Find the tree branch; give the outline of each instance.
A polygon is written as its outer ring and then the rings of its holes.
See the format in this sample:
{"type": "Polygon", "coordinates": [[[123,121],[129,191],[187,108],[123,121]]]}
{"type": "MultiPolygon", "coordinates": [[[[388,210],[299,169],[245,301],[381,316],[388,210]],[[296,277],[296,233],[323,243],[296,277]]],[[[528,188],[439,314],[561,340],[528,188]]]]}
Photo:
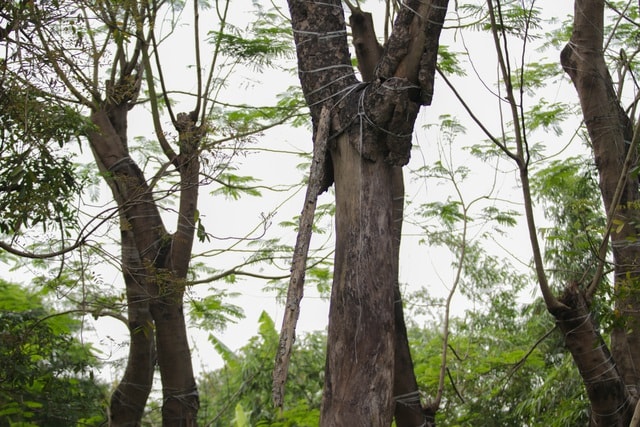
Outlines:
{"type": "Polygon", "coordinates": [[[325,104],[321,112],[315,140],[308,187],[299,224],[299,230],[294,251],[291,269],[291,273],[278,349],[276,356],[273,378],[272,398],[276,407],[282,408],[284,401],[284,391],[290,358],[295,338],[295,330],[300,311],[300,304],[304,291],[304,280],[308,253],[310,242],[317,199],[322,189],[325,159],[327,147],[327,141],[330,131],[330,105],[325,104]]]}
{"type": "Polygon", "coordinates": [[[552,313],[567,307],[556,298],[548,282],[548,278],[546,274],[535,223],[528,171],[528,161],[525,157],[526,138],[521,127],[520,116],[514,94],[508,57],[503,51],[498,32],[498,26],[492,0],[487,0],[493,38],[498,59],[499,68],[505,83],[506,96],[511,112],[516,148],[515,161],[519,169],[529,238],[533,254],[535,271],[540,289],[547,308],[552,313]]]}

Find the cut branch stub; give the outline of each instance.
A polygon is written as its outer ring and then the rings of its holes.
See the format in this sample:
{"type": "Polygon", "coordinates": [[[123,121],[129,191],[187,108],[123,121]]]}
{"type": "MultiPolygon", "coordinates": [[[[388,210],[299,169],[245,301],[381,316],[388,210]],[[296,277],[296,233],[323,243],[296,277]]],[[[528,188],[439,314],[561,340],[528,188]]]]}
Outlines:
{"type": "Polygon", "coordinates": [[[448,0],[434,0],[430,1],[412,0],[404,3],[399,12],[393,27],[393,31],[385,47],[383,58],[376,70],[376,77],[384,81],[392,77],[403,78],[414,84],[419,93],[411,98],[422,105],[430,105],[433,93],[433,87],[440,34],[448,6],[448,0]]]}
{"type": "Polygon", "coordinates": [[[375,68],[378,63],[383,52],[383,47],[379,44],[376,36],[371,13],[364,12],[358,8],[352,8],[349,20],[351,25],[352,41],[356,55],[358,68],[361,74],[363,81],[368,82],[373,80],[374,76],[375,68]]]}

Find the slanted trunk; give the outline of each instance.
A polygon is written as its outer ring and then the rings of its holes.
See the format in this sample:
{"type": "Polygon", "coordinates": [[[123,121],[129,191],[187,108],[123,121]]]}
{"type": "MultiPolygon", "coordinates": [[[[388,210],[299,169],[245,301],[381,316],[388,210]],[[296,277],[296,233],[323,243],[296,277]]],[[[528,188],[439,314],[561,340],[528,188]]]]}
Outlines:
{"type": "MultiPolygon", "coordinates": [[[[322,105],[332,106],[332,137],[329,141],[329,160],[325,166],[328,185],[335,181],[336,205],[336,244],[334,278],[329,319],[327,359],[321,418],[321,426],[390,426],[394,413],[396,346],[405,346],[406,340],[396,340],[396,333],[405,327],[396,324],[397,257],[399,228],[394,226],[394,172],[408,162],[413,127],[420,105],[430,103],[439,33],[447,6],[447,1],[409,1],[400,11],[388,46],[371,77],[367,66],[362,74],[372,82],[361,83],[355,77],[349,56],[343,8],[339,0],[316,2],[289,0],[297,52],[300,81],[316,128],[322,105]]],[[[371,43],[370,54],[380,51],[371,43]]],[[[405,352],[399,360],[406,360],[409,352],[405,352]]]]}
{"type": "MultiPolygon", "coordinates": [[[[639,280],[640,248],[637,243],[640,214],[639,207],[638,178],[630,175],[625,178],[621,200],[617,204],[614,197],[629,147],[634,136],[630,120],[622,108],[615,92],[612,80],[605,62],[603,49],[604,13],[604,0],[575,0],[573,33],[569,42],[562,52],[561,61],[565,72],[571,77],[579,97],[585,124],[592,143],[595,162],[599,172],[601,193],[606,212],[615,224],[610,237],[614,263],[614,290],[616,310],[620,315],[613,331],[611,352],[613,357],[606,366],[619,373],[623,385],[612,379],[602,392],[589,394],[596,422],[602,413],[616,413],[619,419],[603,422],[596,425],[628,425],[633,409],[625,399],[637,399],[640,363],[640,284],[639,280]],[[619,391],[622,386],[625,392],[619,391]]],[[[634,152],[633,165],[637,162],[634,152]]],[[[581,355],[572,352],[575,358],[581,355]]],[[[585,378],[588,391],[590,385],[585,378]]]]}
{"type": "MultiPolygon", "coordinates": [[[[127,299],[127,318],[130,337],[128,358],[123,377],[111,397],[109,412],[109,425],[114,427],[140,426],[147,400],[152,388],[154,370],[156,362],[156,352],[154,334],[155,327],[150,310],[150,295],[148,287],[147,273],[137,247],[134,233],[122,209],[119,215],[121,234],[121,267],[124,279],[127,299]]],[[[108,120],[118,139],[122,152],[128,156],[127,135],[127,117],[128,109],[124,106],[112,107],[109,113],[94,117],[94,123],[106,126],[108,120]]],[[[103,159],[92,146],[95,160],[109,187],[118,206],[123,206],[125,202],[116,181],[112,179],[103,159]]],[[[101,139],[95,134],[90,140],[97,141],[101,139]]]]}
{"type": "MultiPolygon", "coordinates": [[[[128,360],[123,377],[111,397],[110,413],[110,427],[116,427],[139,426],[152,386],[154,369],[156,360],[153,319],[149,310],[149,294],[145,286],[144,271],[131,231],[121,226],[122,266],[126,289],[127,301],[128,327],[130,336],[128,360]]],[[[125,221],[121,217],[121,224],[125,221]]]]}
{"type": "Polygon", "coordinates": [[[594,319],[584,295],[583,291],[578,288],[577,284],[571,284],[566,289],[560,300],[568,308],[553,313],[557,323],[565,338],[565,345],[572,355],[585,385],[591,405],[591,426],[628,427],[634,408],[631,399],[614,361],[594,319]]]}

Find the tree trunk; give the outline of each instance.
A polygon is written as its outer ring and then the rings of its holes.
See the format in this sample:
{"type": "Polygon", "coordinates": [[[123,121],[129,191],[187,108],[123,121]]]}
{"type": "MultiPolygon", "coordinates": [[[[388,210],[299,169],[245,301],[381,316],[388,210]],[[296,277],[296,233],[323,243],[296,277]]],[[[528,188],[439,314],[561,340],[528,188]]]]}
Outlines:
{"type": "MultiPolygon", "coordinates": [[[[391,185],[392,195],[393,253],[391,258],[393,262],[394,298],[395,349],[394,364],[394,383],[393,390],[395,407],[394,416],[396,427],[411,427],[425,424],[425,419],[413,366],[407,334],[403,310],[402,297],[398,280],[399,274],[399,260],[404,208],[404,182],[402,168],[397,166],[392,169],[391,185]]],[[[375,78],[375,68],[382,56],[384,49],[379,43],[376,36],[372,15],[350,5],[350,14],[349,21],[351,26],[352,42],[355,50],[358,68],[363,81],[369,82],[375,78]]]]}
{"type": "MultiPolygon", "coordinates": [[[[147,273],[137,247],[134,233],[122,209],[119,215],[121,234],[121,265],[127,298],[127,318],[130,337],[128,358],[123,377],[111,397],[109,412],[109,425],[113,427],[128,427],[141,425],[141,421],[152,386],[156,357],[154,333],[155,326],[150,311],[150,295],[148,287],[147,273]]],[[[127,133],[127,105],[111,108],[109,114],[96,115],[93,120],[98,128],[107,125],[106,118],[110,124],[123,153],[128,156],[127,133]]],[[[116,181],[112,177],[102,158],[91,144],[96,162],[107,183],[118,206],[124,206],[125,202],[116,181]]],[[[96,135],[89,140],[97,143],[101,139],[96,135]]]]}
{"type": "Polygon", "coordinates": [[[402,170],[399,166],[392,169],[392,189],[393,207],[392,212],[394,237],[393,238],[393,250],[394,306],[395,343],[394,368],[394,382],[393,389],[395,408],[394,415],[396,427],[435,426],[435,419],[430,419],[431,424],[427,424],[427,415],[422,406],[410,350],[403,310],[402,297],[398,280],[399,270],[399,257],[404,206],[404,186],[402,170]]]}
{"type": "MultiPolygon", "coordinates": [[[[634,176],[622,177],[626,180],[619,205],[615,203],[614,196],[629,147],[634,136],[630,120],[620,105],[605,61],[603,47],[604,15],[604,0],[575,0],[573,33],[569,42],[561,53],[561,62],[566,73],[571,77],[579,97],[586,126],[592,143],[595,162],[599,172],[601,193],[607,215],[613,218],[614,226],[610,237],[614,263],[614,292],[617,312],[620,316],[612,334],[612,351],[611,369],[620,373],[626,393],[621,395],[617,390],[621,386],[614,381],[610,384],[609,396],[599,393],[590,397],[596,419],[598,406],[603,411],[615,411],[620,418],[615,422],[597,425],[628,425],[634,406],[624,401],[630,397],[635,401],[640,381],[638,371],[640,359],[640,301],[638,297],[640,289],[639,276],[640,248],[637,243],[640,214],[638,208],[638,179],[634,176]],[[606,409],[602,406],[606,401],[610,402],[606,409]],[[613,397],[623,400],[611,401],[613,397]]],[[[634,158],[634,166],[638,160],[634,158]]]]}
{"type": "Polygon", "coordinates": [[[163,388],[163,426],[168,427],[175,426],[186,427],[197,426],[197,413],[199,406],[199,400],[196,383],[194,378],[183,307],[183,300],[195,231],[195,214],[197,206],[199,183],[199,153],[198,149],[202,134],[191,115],[180,113],[177,118],[176,127],[178,131],[180,151],[175,163],[180,175],[180,191],[179,214],[175,233],[171,237],[171,247],[166,259],[166,263],[158,268],[168,273],[167,280],[160,278],[156,283],[157,300],[152,304],[151,311],[155,321],[158,359],[163,388]]]}
{"type": "Polygon", "coordinates": [[[391,167],[383,161],[373,162],[362,159],[347,136],[338,138],[336,146],[331,152],[335,177],[336,207],[336,232],[337,236],[333,287],[329,317],[327,366],[320,425],[327,426],[390,426],[393,414],[394,319],[393,304],[394,299],[393,254],[392,214],[391,167]]]}
{"type": "Polygon", "coordinates": [[[439,35],[447,5],[446,1],[421,2],[409,1],[401,9],[388,45],[369,83],[360,83],[355,77],[348,50],[344,13],[340,0],[317,2],[289,0],[297,52],[300,79],[316,130],[321,107],[326,104],[332,107],[332,137],[329,142],[330,159],[326,165],[327,186],[335,182],[336,204],[336,244],[334,278],[330,309],[326,371],[321,417],[321,426],[389,426],[393,420],[395,385],[396,347],[403,339],[396,340],[396,318],[395,294],[397,286],[397,229],[394,225],[394,171],[408,162],[413,127],[420,105],[430,103],[439,35]]]}
{"type": "Polygon", "coordinates": [[[628,427],[634,408],[630,396],[607,346],[599,332],[599,328],[593,318],[583,292],[578,288],[577,284],[568,285],[560,301],[569,308],[554,313],[557,323],[565,338],[565,345],[572,355],[582,377],[591,405],[591,426],[628,427]]]}
{"type": "MultiPolygon", "coordinates": [[[[128,257],[123,254],[124,261],[138,260],[142,270],[128,278],[129,271],[124,271],[128,295],[144,295],[144,301],[134,302],[128,309],[141,316],[141,321],[148,321],[150,313],[155,331],[156,354],[163,384],[163,426],[195,426],[198,407],[198,396],[192,368],[183,310],[183,296],[194,233],[194,217],[197,195],[199,165],[197,151],[200,135],[193,123],[183,120],[179,129],[181,151],[175,163],[180,173],[180,208],[177,231],[173,236],[166,232],[154,199],[141,170],[129,156],[126,138],[128,105],[123,103],[119,105],[106,105],[101,109],[94,111],[91,117],[96,129],[88,136],[95,158],[112,190],[120,212],[124,230],[123,249],[138,252],[128,257]]],[[[143,381],[144,389],[121,384],[112,398],[112,423],[134,426],[140,424],[140,410],[121,412],[122,403],[146,401],[150,384],[143,381]]],[[[147,379],[153,374],[154,352],[144,347],[154,342],[152,338],[132,335],[130,356],[135,358],[133,369],[139,368],[141,372],[126,371],[124,381],[128,382],[127,374],[147,379]]],[[[132,266],[123,261],[123,268],[132,266]]],[[[144,331],[150,325],[143,325],[144,331]]]]}
{"type": "Polygon", "coordinates": [[[110,427],[116,427],[139,426],[152,386],[154,369],[156,360],[153,319],[149,310],[149,293],[144,284],[144,269],[140,260],[133,238],[133,233],[123,226],[127,221],[121,217],[122,268],[126,288],[129,332],[130,336],[128,360],[123,377],[111,397],[110,412],[110,427]]]}

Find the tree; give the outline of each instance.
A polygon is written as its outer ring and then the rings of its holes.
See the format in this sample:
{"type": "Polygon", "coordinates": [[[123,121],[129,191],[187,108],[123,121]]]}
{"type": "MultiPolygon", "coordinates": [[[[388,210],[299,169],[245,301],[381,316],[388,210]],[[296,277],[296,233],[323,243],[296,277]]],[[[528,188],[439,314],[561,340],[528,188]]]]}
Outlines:
{"type": "Polygon", "coordinates": [[[336,425],[389,426],[396,410],[399,425],[418,425],[425,422],[425,414],[413,407],[395,405],[394,396],[418,394],[406,342],[400,338],[404,329],[397,300],[398,241],[401,219],[398,202],[403,193],[401,167],[408,162],[413,126],[420,106],[431,102],[439,36],[448,1],[408,1],[399,7],[392,33],[381,51],[370,23],[359,9],[353,7],[351,24],[354,40],[362,81],[356,77],[349,55],[346,25],[341,1],[331,1],[318,3],[290,0],[289,6],[298,60],[298,71],[305,98],[310,109],[315,134],[319,128],[322,108],[330,111],[328,149],[321,189],[335,183],[336,205],[336,246],[334,275],[329,320],[327,359],[320,425],[336,425]]]}
{"type": "MultiPolygon", "coordinates": [[[[2,154],[0,160],[0,233],[6,234],[17,233],[39,224],[45,231],[52,225],[68,224],[71,228],[76,217],[72,205],[80,190],[81,183],[70,156],[63,148],[76,136],[86,130],[86,122],[77,109],[61,101],[21,75],[15,73],[6,65],[20,61],[18,50],[0,63],[0,150],[2,154]]],[[[23,37],[33,36],[34,27],[27,2],[4,2],[0,18],[4,26],[0,28],[0,45],[9,45],[23,37]]],[[[42,25],[51,24],[60,18],[56,2],[43,7],[40,19],[42,25]]]]}
{"type": "Polygon", "coordinates": [[[28,291],[17,285],[0,280],[0,379],[0,426],[63,426],[76,425],[99,426],[105,421],[106,386],[95,380],[94,373],[100,366],[90,346],[77,339],[75,335],[81,324],[69,314],[57,313],[45,308],[50,303],[40,293],[28,291]]]}
{"type": "MultiPolygon", "coordinates": [[[[466,311],[463,317],[454,316],[450,321],[449,359],[447,364],[444,396],[436,418],[439,426],[481,425],[489,427],[525,425],[564,426],[586,425],[589,405],[580,376],[574,368],[572,358],[564,351],[562,334],[555,328],[549,316],[545,316],[545,308],[540,299],[521,309],[512,288],[495,283],[497,290],[488,291],[488,303],[466,311]]],[[[408,328],[418,383],[423,390],[437,390],[442,346],[440,331],[432,327],[422,328],[415,325],[408,328]]],[[[437,319],[429,319],[428,325],[441,326],[437,319]]]]}
{"type": "MultiPolygon", "coordinates": [[[[571,78],[578,91],[584,119],[600,179],[600,189],[606,213],[606,223],[603,239],[591,239],[591,245],[584,245],[586,235],[576,240],[570,249],[582,251],[579,257],[573,253],[555,254],[555,267],[564,266],[564,274],[547,270],[540,245],[531,188],[531,172],[539,158],[530,138],[535,128],[546,127],[560,116],[550,109],[545,117],[538,106],[526,109],[527,97],[548,72],[534,64],[528,69],[525,60],[529,41],[535,37],[530,31],[537,27],[539,10],[532,4],[520,4],[508,1],[488,1],[482,13],[487,19],[485,27],[491,30],[499,67],[501,103],[506,101],[508,121],[501,123],[502,135],[494,135],[481,123],[481,128],[496,147],[517,165],[537,281],[548,311],[553,315],[582,378],[591,406],[590,425],[629,425],[637,401],[633,346],[635,341],[635,314],[623,311],[628,309],[635,313],[636,299],[632,292],[637,262],[634,226],[635,205],[638,197],[637,178],[635,174],[636,154],[632,121],[620,104],[621,87],[616,92],[606,64],[603,47],[604,25],[604,2],[576,1],[570,38],[560,57],[564,70],[571,78]],[[606,282],[603,278],[606,270],[609,237],[613,256],[615,317],[611,351],[603,335],[604,311],[597,308],[607,304],[606,300],[596,301],[596,297],[606,296],[606,282]],[[514,38],[520,41],[521,55],[520,64],[508,46],[514,38]],[[562,282],[553,285],[550,278],[562,282]],[[566,258],[558,264],[557,256],[566,258]],[[556,289],[562,289],[561,295],[556,294],[556,289]],[[571,269],[565,267],[572,262],[571,269]]],[[[617,16],[608,36],[611,41],[636,31],[631,13],[627,15],[612,7],[617,16]]],[[[570,208],[557,208],[565,217],[563,233],[575,231],[570,220],[577,216],[570,208]]],[[[584,225],[597,226],[592,211],[580,217],[584,225]]],[[[620,84],[633,72],[630,63],[624,62],[620,84]]],[[[472,118],[480,124],[480,119],[472,114],[472,118]]],[[[629,2],[624,10],[631,10],[629,2]]],[[[619,56],[626,58],[624,50],[619,56]]]]}
{"type": "MultiPolygon", "coordinates": [[[[623,87],[624,78],[618,81],[619,89],[615,88],[605,57],[607,47],[604,43],[605,31],[605,1],[576,1],[571,39],[561,53],[562,66],[573,82],[579,97],[585,124],[593,149],[594,160],[598,169],[600,190],[609,225],[607,232],[613,256],[615,309],[620,318],[613,330],[611,341],[611,356],[606,360],[602,360],[604,367],[614,370],[619,374],[595,391],[588,383],[589,378],[584,378],[594,411],[592,422],[599,423],[605,422],[609,425],[626,425],[630,422],[638,396],[640,381],[636,368],[639,362],[640,338],[638,310],[640,303],[637,296],[639,249],[635,243],[637,239],[638,203],[640,196],[636,171],[638,159],[638,129],[633,124],[638,120],[631,115],[635,110],[635,100],[629,108],[622,108],[620,97],[623,87]]],[[[585,298],[589,301],[601,285],[602,262],[599,270],[584,288],[585,298]]],[[[620,49],[620,65],[624,73],[634,74],[625,49],[620,49]]],[[[630,18],[621,12],[617,22],[630,18]]],[[[628,54],[632,57],[636,56],[637,48],[628,54]]]]}
{"type": "MultiPolygon", "coordinates": [[[[27,82],[41,93],[47,92],[63,106],[74,106],[85,115],[81,135],[91,152],[100,175],[111,190],[113,205],[95,217],[98,224],[110,223],[116,217],[119,224],[120,265],[126,289],[126,322],[131,336],[128,361],[123,377],[112,396],[110,408],[110,425],[139,425],[152,384],[156,362],[159,368],[163,389],[162,417],[164,425],[196,425],[199,404],[187,337],[183,298],[190,281],[189,270],[195,236],[204,241],[209,237],[200,220],[198,197],[200,184],[214,181],[224,183],[236,193],[251,189],[233,182],[234,174],[225,169],[238,148],[249,141],[253,134],[287,120],[294,112],[295,103],[281,105],[251,116],[243,106],[227,108],[214,99],[235,63],[265,64],[288,49],[287,31],[264,31],[274,17],[264,13],[250,30],[250,38],[239,37],[240,31],[227,34],[230,1],[218,1],[215,5],[219,28],[208,33],[211,42],[210,66],[206,65],[200,46],[204,35],[200,27],[200,14],[207,2],[191,1],[193,17],[193,72],[190,76],[196,89],[169,88],[170,78],[163,58],[165,38],[176,31],[177,17],[187,13],[182,1],[55,1],[48,5],[40,2],[10,2],[16,18],[10,17],[2,29],[7,54],[2,71],[18,82],[27,82]],[[155,131],[155,140],[133,140],[129,134],[130,112],[144,104],[148,109],[147,125],[155,131]],[[180,101],[190,103],[186,112],[176,112],[180,101]],[[230,150],[230,155],[208,156],[212,151],[230,150]],[[57,19],[49,19],[53,10],[57,19]],[[11,30],[19,35],[10,38],[11,30]]],[[[78,231],[75,245],[67,246],[63,239],[58,250],[48,254],[30,254],[7,245],[2,246],[15,254],[41,258],[54,257],[86,243],[92,229],[78,231]]],[[[49,142],[38,135],[32,137],[42,144],[49,142]]],[[[236,269],[230,269],[226,275],[237,274],[236,269]]],[[[259,262],[257,258],[244,264],[259,262]]]]}

